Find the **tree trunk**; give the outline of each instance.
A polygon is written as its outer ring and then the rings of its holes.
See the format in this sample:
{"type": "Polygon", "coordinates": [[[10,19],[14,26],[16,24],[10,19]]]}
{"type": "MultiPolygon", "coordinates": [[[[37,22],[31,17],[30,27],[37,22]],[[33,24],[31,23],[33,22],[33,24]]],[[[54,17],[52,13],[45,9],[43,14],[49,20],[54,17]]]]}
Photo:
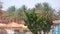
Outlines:
{"type": "Polygon", "coordinates": [[[43,33],[45,34],[45,32],[43,33]]]}
{"type": "Polygon", "coordinates": [[[42,34],[40,30],[39,33],[40,34],[42,34]]]}
{"type": "Polygon", "coordinates": [[[49,33],[48,31],[47,34],[49,33]]]}
{"type": "Polygon", "coordinates": [[[46,34],[45,30],[44,33],[45,34],[46,34]]]}

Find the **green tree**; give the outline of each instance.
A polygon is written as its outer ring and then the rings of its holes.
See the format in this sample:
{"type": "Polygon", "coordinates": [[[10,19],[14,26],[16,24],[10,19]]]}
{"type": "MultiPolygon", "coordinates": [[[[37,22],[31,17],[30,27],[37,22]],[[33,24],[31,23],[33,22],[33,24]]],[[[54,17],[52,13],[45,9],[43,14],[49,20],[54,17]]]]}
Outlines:
{"type": "Polygon", "coordinates": [[[42,14],[43,7],[41,3],[37,3],[35,6],[35,12],[40,14],[41,12],[42,14]]]}
{"type": "Polygon", "coordinates": [[[60,17],[60,11],[59,9],[58,14],[60,17]]]}
{"type": "MultiPolygon", "coordinates": [[[[29,13],[28,13],[25,11],[24,11],[27,18],[25,21],[26,24],[31,31],[32,33],[37,34],[38,34],[39,31],[41,31],[41,27],[42,25],[41,20],[41,16],[39,14],[35,13],[35,9],[33,9],[33,11],[29,13]]],[[[41,33],[40,32],[40,34],[41,34],[41,33]]]]}
{"type": "Polygon", "coordinates": [[[37,10],[41,10],[42,9],[42,5],[39,3],[38,2],[35,6],[36,11],[37,10]]]}
{"type": "Polygon", "coordinates": [[[38,30],[43,30],[44,31],[44,34],[45,34],[45,32],[49,32],[50,30],[52,25],[54,24],[52,23],[52,16],[54,15],[52,13],[51,11],[52,11],[48,6],[46,6],[48,4],[44,5],[44,7],[43,7],[43,12],[44,12],[43,14],[45,15],[40,15],[40,14],[38,14],[35,12],[35,9],[32,12],[28,13],[26,11],[24,11],[26,16],[27,16],[27,20],[25,20],[26,24],[31,31],[31,32],[33,32],[34,34],[39,34],[37,33],[38,32],[38,30]],[[45,8],[45,6],[48,8],[45,8]],[[37,16],[37,15],[39,15],[37,16]],[[46,13],[47,12],[47,13],[46,13]],[[46,13],[46,14],[45,13],[46,13]]]}
{"type": "MultiPolygon", "coordinates": [[[[25,12],[24,14],[24,9],[26,9],[27,9],[25,5],[24,5],[16,11],[19,11],[17,12],[20,19],[21,20],[22,20],[26,19],[25,12]]],[[[28,10],[26,10],[26,11],[27,11],[28,10]]]]}
{"type": "Polygon", "coordinates": [[[13,20],[11,19],[15,20],[15,19],[19,20],[23,20],[25,18],[24,9],[24,5],[20,8],[16,9],[15,6],[13,6],[9,7],[4,15],[3,14],[4,19],[8,19],[13,20]]]}
{"type": "Polygon", "coordinates": [[[3,15],[4,17],[2,18],[7,19],[14,19],[15,17],[15,15],[14,15],[16,8],[15,10],[15,6],[12,6],[8,8],[7,12],[3,15]]]}
{"type": "Polygon", "coordinates": [[[42,16],[43,21],[42,19],[43,26],[42,24],[42,29],[44,32],[44,34],[47,32],[48,33],[51,29],[52,24],[53,26],[53,19],[52,21],[53,15],[52,17],[50,10],[47,14],[47,15],[42,16]]]}
{"type": "Polygon", "coordinates": [[[43,2],[43,11],[45,15],[50,11],[52,12],[52,9],[49,4],[45,2],[44,4],[43,2]]]}

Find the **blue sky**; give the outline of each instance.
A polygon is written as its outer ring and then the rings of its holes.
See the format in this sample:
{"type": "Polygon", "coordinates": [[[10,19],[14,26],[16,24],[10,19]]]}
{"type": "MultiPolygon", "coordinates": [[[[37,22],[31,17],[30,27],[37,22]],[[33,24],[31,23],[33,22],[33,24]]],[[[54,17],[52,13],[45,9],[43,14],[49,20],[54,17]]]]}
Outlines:
{"type": "Polygon", "coordinates": [[[34,7],[36,3],[40,3],[47,2],[49,3],[51,7],[57,10],[59,10],[60,8],[60,0],[0,0],[2,3],[3,1],[3,9],[5,10],[9,7],[14,5],[18,8],[22,6],[23,5],[25,5],[29,8],[33,8],[34,7]]]}

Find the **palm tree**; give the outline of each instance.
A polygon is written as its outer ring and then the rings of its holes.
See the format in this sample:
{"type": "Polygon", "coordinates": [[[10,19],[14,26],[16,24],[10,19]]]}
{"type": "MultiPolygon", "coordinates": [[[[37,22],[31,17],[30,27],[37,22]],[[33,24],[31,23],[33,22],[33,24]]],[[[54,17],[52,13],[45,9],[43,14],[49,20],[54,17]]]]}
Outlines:
{"type": "Polygon", "coordinates": [[[42,11],[43,6],[42,5],[41,3],[37,3],[35,6],[35,12],[37,13],[41,13],[42,11]]]}
{"type": "Polygon", "coordinates": [[[4,19],[14,19],[15,16],[14,15],[16,8],[15,10],[15,6],[12,6],[8,8],[7,12],[3,15],[4,17],[4,19]]]}
{"type": "Polygon", "coordinates": [[[44,4],[43,2],[43,10],[45,14],[47,14],[49,10],[50,12],[52,9],[49,4],[45,2],[44,4]]]}
{"type": "Polygon", "coordinates": [[[41,10],[42,9],[42,5],[39,3],[38,2],[35,6],[36,10],[41,10]]]}
{"type": "MultiPolygon", "coordinates": [[[[17,9],[17,14],[19,19],[22,20],[26,19],[26,17],[24,13],[24,9],[26,9],[26,7],[24,4],[21,8],[17,9]]],[[[28,10],[26,10],[26,11],[27,11],[28,10]]]]}

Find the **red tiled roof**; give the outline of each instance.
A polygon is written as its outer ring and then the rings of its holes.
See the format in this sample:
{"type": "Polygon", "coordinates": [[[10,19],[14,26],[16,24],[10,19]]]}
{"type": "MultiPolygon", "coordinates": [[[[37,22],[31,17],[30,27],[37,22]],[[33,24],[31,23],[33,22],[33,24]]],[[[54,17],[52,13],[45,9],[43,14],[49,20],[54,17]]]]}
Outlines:
{"type": "Polygon", "coordinates": [[[1,10],[0,12],[3,13],[5,13],[7,11],[1,10]]]}

